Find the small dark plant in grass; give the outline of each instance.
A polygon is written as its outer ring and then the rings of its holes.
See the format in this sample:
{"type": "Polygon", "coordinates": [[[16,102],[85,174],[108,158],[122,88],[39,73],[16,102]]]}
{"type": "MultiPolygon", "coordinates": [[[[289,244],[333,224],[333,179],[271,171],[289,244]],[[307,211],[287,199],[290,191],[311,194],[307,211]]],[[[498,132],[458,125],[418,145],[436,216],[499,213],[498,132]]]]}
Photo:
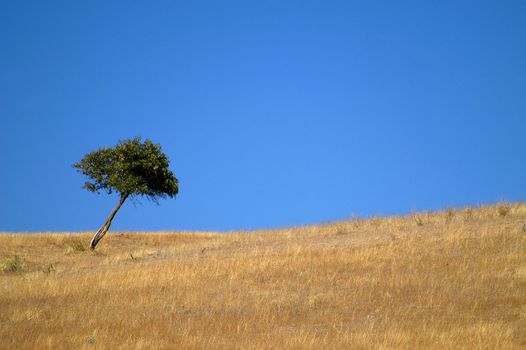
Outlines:
{"type": "Polygon", "coordinates": [[[455,215],[455,213],[453,209],[451,208],[447,208],[446,211],[446,224],[449,224],[453,219],[455,215]]]}
{"type": "Polygon", "coordinates": [[[83,242],[76,241],[78,242],[74,242],[71,246],[72,251],[75,252],[84,252],[86,251],[86,247],[81,243],[83,242]]]}
{"type": "Polygon", "coordinates": [[[24,259],[21,255],[15,254],[12,258],[8,258],[1,266],[2,271],[5,272],[10,273],[17,272],[22,270],[24,266],[24,259]]]}
{"type": "Polygon", "coordinates": [[[507,203],[506,202],[503,202],[499,203],[496,209],[499,217],[505,217],[510,211],[511,210],[511,206],[507,203]]]}

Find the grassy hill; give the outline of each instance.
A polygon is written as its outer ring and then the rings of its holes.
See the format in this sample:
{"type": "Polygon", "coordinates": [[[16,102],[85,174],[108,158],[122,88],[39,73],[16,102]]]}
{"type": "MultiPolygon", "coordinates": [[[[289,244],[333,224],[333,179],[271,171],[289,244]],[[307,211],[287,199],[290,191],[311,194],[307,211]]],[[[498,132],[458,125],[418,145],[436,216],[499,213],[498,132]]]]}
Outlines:
{"type": "Polygon", "coordinates": [[[526,345],[526,205],[522,203],[496,205],[394,217],[361,219],[311,226],[268,231],[216,233],[109,233],[94,252],[85,250],[91,234],[64,234],[0,235],[0,349],[398,349],[469,349],[524,349],[526,345]]]}

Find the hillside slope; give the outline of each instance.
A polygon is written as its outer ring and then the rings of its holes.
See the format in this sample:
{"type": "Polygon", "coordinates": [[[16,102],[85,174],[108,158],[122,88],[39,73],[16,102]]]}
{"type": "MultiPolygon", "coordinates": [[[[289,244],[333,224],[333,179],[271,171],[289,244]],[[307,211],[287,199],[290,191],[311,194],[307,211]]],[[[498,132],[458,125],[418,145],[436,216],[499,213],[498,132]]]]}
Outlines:
{"type": "Polygon", "coordinates": [[[526,204],[501,204],[493,206],[414,214],[402,217],[373,218],[270,231],[218,233],[109,233],[95,252],[85,251],[90,234],[0,235],[0,326],[0,349],[397,349],[462,348],[471,349],[522,349],[526,347],[526,204]]]}

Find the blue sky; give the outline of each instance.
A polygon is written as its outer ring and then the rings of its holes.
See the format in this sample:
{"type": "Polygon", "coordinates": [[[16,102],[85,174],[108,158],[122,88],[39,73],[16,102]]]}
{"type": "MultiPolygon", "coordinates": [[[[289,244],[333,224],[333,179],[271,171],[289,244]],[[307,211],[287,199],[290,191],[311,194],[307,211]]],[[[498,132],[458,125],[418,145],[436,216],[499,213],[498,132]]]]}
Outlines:
{"type": "Polygon", "coordinates": [[[0,3],[0,231],[69,231],[98,229],[118,199],[115,195],[95,195],[80,188],[85,179],[70,166],[91,150],[112,145],[123,139],[142,136],[162,145],[181,184],[177,199],[162,200],[159,206],[147,201],[125,203],[114,222],[112,230],[234,230],[301,225],[360,216],[385,215],[495,202],[503,198],[513,201],[526,198],[526,1],[249,1],[4,1],[0,3]]]}

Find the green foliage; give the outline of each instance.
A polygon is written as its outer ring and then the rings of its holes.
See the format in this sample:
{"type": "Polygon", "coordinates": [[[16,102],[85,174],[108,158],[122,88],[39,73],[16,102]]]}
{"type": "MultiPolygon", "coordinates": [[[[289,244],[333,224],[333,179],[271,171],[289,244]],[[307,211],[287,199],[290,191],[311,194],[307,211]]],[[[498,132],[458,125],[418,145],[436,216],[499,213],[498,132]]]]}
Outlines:
{"type": "Polygon", "coordinates": [[[71,248],[73,252],[85,252],[86,250],[86,248],[82,242],[78,241],[71,244],[71,248]]]}
{"type": "Polygon", "coordinates": [[[511,208],[510,204],[509,204],[506,202],[500,202],[497,206],[497,212],[498,216],[503,217],[504,217],[510,212],[511,208]]]}
{"type": "Polygon", "coordinates": [[[131,196],[135,195],[144,196],[154,200],[158,197],[174,197],[178,192],[178,180],[169,169],[169,161],[166,155],[162,153],[161,146],[148,139],[142,142],[140,136],[133,139],[121,141],[115,146],[110,148],[103,148],[85,155],[83,159],[73,165],[78,171],[90,178],[84,186],[87,190],[98,193],[103,190],[108,193],[117,192],[122,195],[131,196]]]}
{"type": "Polygon", "coordinates": [[[15,254],[12,258],[8,258],[1,266],[2,271],[5,272],[16,272],[22,270],[24,266],[24,259],[21,255],[15,254]]]}

